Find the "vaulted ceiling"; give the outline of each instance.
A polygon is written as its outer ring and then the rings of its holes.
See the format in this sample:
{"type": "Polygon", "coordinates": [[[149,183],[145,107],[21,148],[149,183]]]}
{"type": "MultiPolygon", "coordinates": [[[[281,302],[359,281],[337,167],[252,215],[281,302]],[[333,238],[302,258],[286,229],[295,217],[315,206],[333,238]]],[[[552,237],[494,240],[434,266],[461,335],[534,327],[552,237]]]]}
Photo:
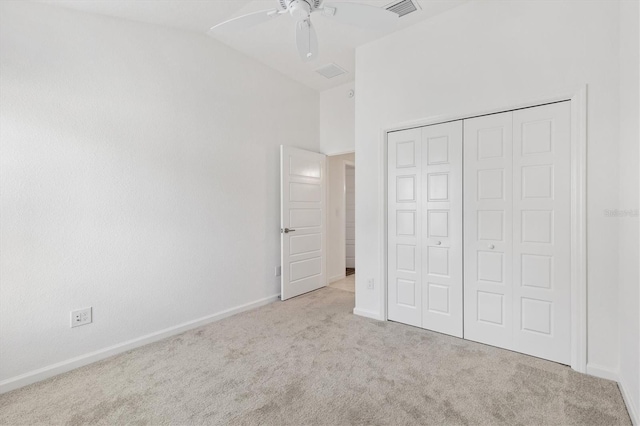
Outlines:
{"type": "MultiPolygon", "coordinates": [[[[312,21],[317,33],[319,45],[319,55],[314,61],[306,63],[301,61],[296,50],[294,21],[287,16],[258,25],[241,32],[215,36],[220,41],[253,58],[316,90],[325,90],[353,80],[355,73],[355,48],[361,45],[465,3],[468,0],[415,0],[421,9],[398,19],[393,27],[372,31],[340,24],[317,14],[313,14],[312,21]],[[347,74],[328,79],[315,72],[316,68],[329,63],[334,63],[346,70],[347,74]]],[[[41,2],[89,12],[153,24],[157,24],[194,32],[205,35],[210,27],[228,19],[259,10],[274,9],[278,4],[277,0],[87,0],[40,0],[41,2]]],[[[397,2],[392,0],[337,0],[342,2],[363,3],[378,7],[384,7],[397,2]]]]}

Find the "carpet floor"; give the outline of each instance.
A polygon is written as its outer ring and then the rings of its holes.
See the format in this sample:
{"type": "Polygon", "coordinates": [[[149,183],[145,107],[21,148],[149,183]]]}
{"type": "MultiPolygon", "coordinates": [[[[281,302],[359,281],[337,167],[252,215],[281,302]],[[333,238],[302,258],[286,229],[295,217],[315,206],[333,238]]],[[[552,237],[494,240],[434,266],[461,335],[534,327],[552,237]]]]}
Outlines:
{"type": "Polygon", "coordinates": [[[616,383],[577,373],[566,366],[396,323],[375,321],[352,315],[355,294],[332,288],[325,288],[285,302],[276,302],[58,376],[0,396],[0,424],[177,424],[298,425],[399,424],[628,425],[630,421],[616,383]]]}

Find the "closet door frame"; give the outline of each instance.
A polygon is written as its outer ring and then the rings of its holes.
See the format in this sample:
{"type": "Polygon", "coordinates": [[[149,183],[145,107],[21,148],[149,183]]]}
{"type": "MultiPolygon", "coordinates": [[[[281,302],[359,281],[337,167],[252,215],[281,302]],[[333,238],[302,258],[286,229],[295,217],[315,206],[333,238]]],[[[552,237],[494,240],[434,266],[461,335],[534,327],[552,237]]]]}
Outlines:
{"type": "Polygon", "coordinates": [[[587,284],[586,265],[587,251],[586,228],[586,164],[587,136],[587,85],[535,99],[527,100],[509,105],[444,116],[436,116],[400,124],[381,130],[380,156],[382,163],[381,202],[380,211],[382,222],[379,228],[383,230],[381,244],[382,248],[380,257],[382,284],[379,289],[381,305],[382,320],[388,320],[387,230],[388,222],[387,211],[388,191],[387,184],[388,180],[387,171],[388,136],[390,132],[415,128],[526,108],[557,102],[570,101],[571,109],[571,228],[571,368],[582,373],[587,373],[587,284]]]}

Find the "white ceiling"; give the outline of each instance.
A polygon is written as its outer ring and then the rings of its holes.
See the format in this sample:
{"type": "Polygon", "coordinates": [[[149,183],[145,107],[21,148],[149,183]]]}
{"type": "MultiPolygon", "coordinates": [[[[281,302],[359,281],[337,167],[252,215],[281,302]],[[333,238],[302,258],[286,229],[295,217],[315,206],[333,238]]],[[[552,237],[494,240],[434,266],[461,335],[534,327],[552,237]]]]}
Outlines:
{"type": "MultiPolygon", "coordinates": [[[[319,55],[313,62],[305,63],[300,60],[295,45],[294,21],[288,15],[227,36],[216,36],[220,41],[253,58],[316,90],[325,90],[350,81],[354,79],[356,47],[465,3],[468,0],[417,0],[422,9],[398,19],[398,24],[392,28],[373,31],[339,24],[316,13],[311,16],[317,33],[319,44],[319,55]],[[347,70],[347,74],[328,79],[316,73],[314,69],[332,62],[347,70]]],[[[258,10],[273,9],[278,6],[277,0],[95,0],[40,0],[41,2],[104,15],[172,27],[203,34],[212,26],[225,20],[258,10]]],[[[390,0],[338,0],[343,2],[364,3],[382,8],[397,1],[390,0]]]]}

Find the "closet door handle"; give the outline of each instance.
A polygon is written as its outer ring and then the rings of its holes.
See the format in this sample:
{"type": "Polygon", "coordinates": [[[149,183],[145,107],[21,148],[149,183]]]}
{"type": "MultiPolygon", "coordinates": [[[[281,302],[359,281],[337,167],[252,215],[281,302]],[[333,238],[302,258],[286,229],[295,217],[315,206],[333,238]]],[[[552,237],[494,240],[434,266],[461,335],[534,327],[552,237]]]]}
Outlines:
{"type": "Polygon", "coordinates": [[[437,241],[436,240],[435,245],[441,245],[442,244],[441,241],[437,241]]]}
{"type": "Polygon", "coordinates": [[[490,249],[494,249],[496,247],[492,244],[491,244],[487,247],[490,249]]]}

